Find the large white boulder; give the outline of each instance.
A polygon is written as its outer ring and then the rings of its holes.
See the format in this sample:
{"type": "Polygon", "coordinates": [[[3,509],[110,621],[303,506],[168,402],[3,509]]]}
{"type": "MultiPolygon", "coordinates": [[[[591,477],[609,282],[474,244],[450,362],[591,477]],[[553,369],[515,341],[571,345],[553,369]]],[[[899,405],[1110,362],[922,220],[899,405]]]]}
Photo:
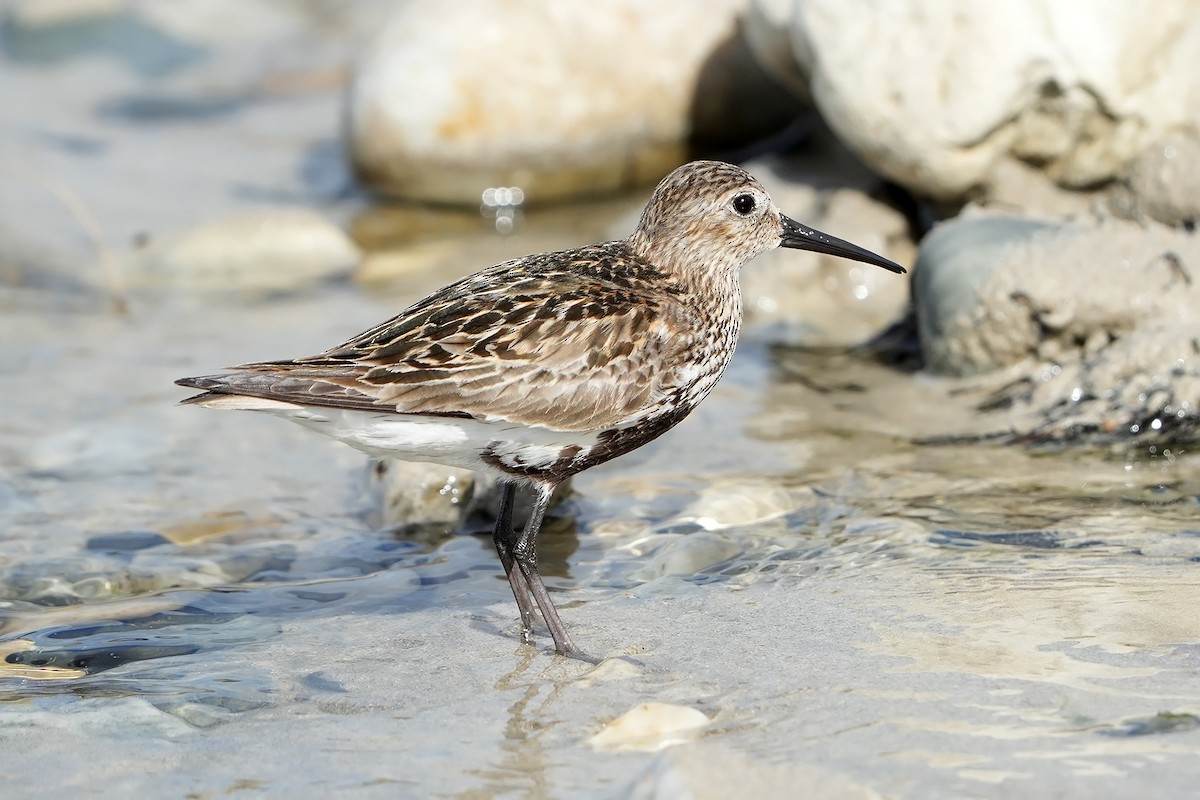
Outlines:
{"type": "Polygon", "coordinates": [[[687,4],[645,3],[632,0],[544,3],[533,0],[458,0],[452,3],[403,2],[358,63],[348,103],[346,144],[355,170],[368,185],[387,194],[425,201],[478,204],[483,188],[519,185],[528,201],[605,192],[652,181],[687,159],[693,141],[731,145],[780,128],[793,118],[797,104],[761,71],[738,32],[738,18],[747,0],[707,0],[687,4]]]}
{"type": "MultiPolygon", "coordinates": [[[[915,191],[938,198],[955,199],[988,182],[990,171],[1008,156],[1039,165],[1062,186],[1086,186],[1121,176],[1129,162],[1164,132],[1200,118],[1200,0],[1164,0],[1152,4],[1101,0],[1014,0],[1004,3],[915,0],[883,4],[872,0],[796,0],[787,25],[799,70],[809,76],[812,99],[839,136],[873,168],[915,191]]],[[[778,1],[754,0],[750,29],[779,18],[778,1]]],[[[768,63],[778,63],[778,49],[763,54],[768,63]]]]}

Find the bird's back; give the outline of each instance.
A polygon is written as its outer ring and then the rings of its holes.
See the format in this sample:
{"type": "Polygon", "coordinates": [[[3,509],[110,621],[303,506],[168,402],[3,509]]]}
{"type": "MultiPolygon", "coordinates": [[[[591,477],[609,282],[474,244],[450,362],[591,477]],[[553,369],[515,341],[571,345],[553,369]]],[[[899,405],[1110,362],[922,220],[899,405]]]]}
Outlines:
{"type": "Polygon", "coordinates": [[[530,257],[504,263],[451,284],[389,320],[321,354],[307,358],[246,364],[227,374],[181,380],[182,384],[208,391],[192,401],[210,405],[215,395],[240,396],[297,405],[471,420],[582,433],[626,429],[657,418],[681,418],[708,392],[729,359],[740,319],[739,298],[698,297],[685,281],[635,255],[624,240],[530,257]]]}

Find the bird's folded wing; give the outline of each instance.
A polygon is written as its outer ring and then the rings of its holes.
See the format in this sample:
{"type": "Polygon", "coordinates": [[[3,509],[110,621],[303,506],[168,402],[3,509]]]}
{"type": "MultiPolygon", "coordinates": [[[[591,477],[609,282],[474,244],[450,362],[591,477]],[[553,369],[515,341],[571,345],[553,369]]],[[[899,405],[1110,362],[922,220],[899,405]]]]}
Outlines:
{"type": "Polygon", "coordinates": [[[462,416],[573,431],[618,428],[651,413],[675,386],[675,367],[690,340],[669,297],[653,297],[628,286],[599,279],[585,271],[550,275],[524,269],[515,261],[489,270],[507,270],[507,282],[474,276],[438,292],[385,323],[329,351],[310,358],[242,365],[230,374],[188,384],[214,392],[240,394],[300,404],[429,415],[462,416]]]}

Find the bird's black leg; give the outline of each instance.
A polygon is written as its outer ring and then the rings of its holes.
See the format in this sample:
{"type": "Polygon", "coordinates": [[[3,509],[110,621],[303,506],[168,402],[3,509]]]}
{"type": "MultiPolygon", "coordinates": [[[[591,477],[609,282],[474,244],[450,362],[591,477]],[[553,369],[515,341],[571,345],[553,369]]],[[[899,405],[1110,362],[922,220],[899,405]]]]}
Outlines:
{"type": "Polygon", "coordinates": [[[525,577],[520,569],[514,569],[513,551],[519,540],[513,527],[512,518],[517,483],[508,481],[503,484],[501,499],[493,532],[493,540],[520,612],[523,640],[527,643],[531,642],[535,603],[525,577]]]}
{"type": "Polygon", "coordinates": [[[537,566],[536,541],[547,509],[556,486],[553,482],[536,484],[537,493],[530,518],[512,550],[512,556],[525,580],[532,595],[538,606],[554,640],[557,652],[565,656],[589,660],[573,643],[555,608],[541,577],[537,566]]]}

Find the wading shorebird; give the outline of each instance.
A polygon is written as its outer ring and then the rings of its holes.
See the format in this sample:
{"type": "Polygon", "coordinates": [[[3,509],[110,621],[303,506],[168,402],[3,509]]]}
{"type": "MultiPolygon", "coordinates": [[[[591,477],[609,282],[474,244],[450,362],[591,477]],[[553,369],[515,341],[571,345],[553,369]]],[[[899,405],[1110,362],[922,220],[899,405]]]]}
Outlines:
{"type": "Polygon", "coordinates": [[[626,239],[507,261],[464,278],[422,299],[391,319],[321,354],[304,358],[243,364],[227,374],[179,379],[178,384],[204,391],[182,402],[215,408],[263,411],[288,419],[375,456],[441,464],[492,473],[504,483],[492,538],[520,612],[523,639],[529,643],[539,610],[560,655],[582,657],[561,620],[538,571],[536,540],[555,487],[566,478],[651,442],[685,418],[713,388],[733,356],[742,318],[739,270],[751,258],[779,246],[845,257],[903,274],[903,267],[858,246],[804,226],[781,213],[760,183],[742,168],[721,162],[697,161],[679,167],[658,184],[633,233],[626,239]],[[517,487],[529,487],[536,496],[531,516],[521,533],[513,529],[512,512],[517,487]]]}

